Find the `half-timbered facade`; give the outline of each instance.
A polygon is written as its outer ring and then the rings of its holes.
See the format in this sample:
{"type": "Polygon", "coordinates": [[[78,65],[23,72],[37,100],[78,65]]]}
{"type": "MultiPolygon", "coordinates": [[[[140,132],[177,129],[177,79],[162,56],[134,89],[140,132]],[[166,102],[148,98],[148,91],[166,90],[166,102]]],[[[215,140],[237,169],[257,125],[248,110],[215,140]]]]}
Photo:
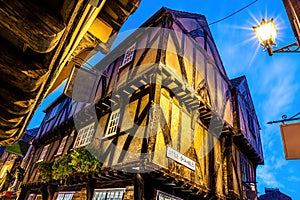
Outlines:
{"type": "Polygon", "coordinates": [[[38,199],[177,199],[253,199],[255,195],[256,166],[263,163],[258,122],[245,78],[241,78],[230,81],[227,76],[206,20],[204,16],[162,8],[91,70],[74,68],[65,92],[69,97],[63,95],[51,104],[46,110],[46,115],[42,123],[32,152],[22,188],[21,198],[38,199]],[[92,171],[90,166],[78,166],[78,161],[73,161],[82,149],[87,149],[100,164],[90,161],[95,166],[92,171]],[[69,174],[59,177],[56,163],[64,163],[72,168],[69,174]],[[49,164],[50,175],[46,180],[44,170],[49,164]],[[67,156],[69,164],[62,162],[67,156]]]}

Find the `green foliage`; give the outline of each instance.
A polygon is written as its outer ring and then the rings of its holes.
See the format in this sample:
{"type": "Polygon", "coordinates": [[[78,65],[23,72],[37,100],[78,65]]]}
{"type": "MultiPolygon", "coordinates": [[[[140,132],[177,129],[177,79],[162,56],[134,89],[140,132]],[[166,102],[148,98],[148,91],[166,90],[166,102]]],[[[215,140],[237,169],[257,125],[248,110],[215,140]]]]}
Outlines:
{"type": "Polygon", "coordinates": [[[70,154],[65,155],[53,162],[40,162],[38,167],[39,167],[40,174],[42,177],[43,182],[48,182],[52,179],[61,181],[66,179],[67,178],[73,173],[79,172],[82,173],[99,172],[100,168],[103,165],[92,155],[91,155],[89,151],[84,148],[79,148],[81,149],[77,149],[73,150],[70,154]]]}
{"type": "Polygon", "coordinates": [[[52,177],[52,168],[53,162],[42,161],[38,163],[38,169],[40,173],[40,175],[42,178],[42,182],[46,183],[50,181],[52,177]]]}
{"type": "Polygon", "coordinates": [[[70,174],[75,171],[71,165],[69,164],[72,162],[72,158],[71,158],[70,154],[68,154],[55,161],[54,162],[52,168],[53,179],[56,180],[67,178],[69,175],[70,174]]]}
{"type": "Polygon", "coordinates": [[[8,171],[6,171],[5,183],[10,183],[14,181],[14,177],[13,174],[8,171]]]}
{"type": "Polygon", "coordinates": [[[102,166],[100,162],[87,150],[84,148],[79,148],[81,149],[76,149],[69,155],[72,157],[72,161],[71,164],[75,170],[75,171],[80,172],[86,173],[93,172],[98,172],[101,166],[102,166]]]}
{"type": "Polygon", "coordinates": [[[21,180],[22,182],[23,177],[24,179],[25,170],[20,166],[18,166],[16,170],[16,176],[20,182],[21,180]]]}

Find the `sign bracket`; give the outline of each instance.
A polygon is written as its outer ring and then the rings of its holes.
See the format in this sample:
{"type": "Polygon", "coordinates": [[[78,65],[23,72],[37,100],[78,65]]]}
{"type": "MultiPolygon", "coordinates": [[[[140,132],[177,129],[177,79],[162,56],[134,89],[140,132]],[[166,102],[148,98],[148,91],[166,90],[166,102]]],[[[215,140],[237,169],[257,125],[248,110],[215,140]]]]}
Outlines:
{"type": "Polygon", "coordinates": [[[280,123],[285,124],[285,122],[297,120],[300,120],[300,117],[296,117],[299,115],[300,115],[300,112],[297,113],[291,117],[288,118],[287,115],[282,115],[282,119],[281,120],[277,120],[268,122],[266,123],[269,124],[280,123]]]}

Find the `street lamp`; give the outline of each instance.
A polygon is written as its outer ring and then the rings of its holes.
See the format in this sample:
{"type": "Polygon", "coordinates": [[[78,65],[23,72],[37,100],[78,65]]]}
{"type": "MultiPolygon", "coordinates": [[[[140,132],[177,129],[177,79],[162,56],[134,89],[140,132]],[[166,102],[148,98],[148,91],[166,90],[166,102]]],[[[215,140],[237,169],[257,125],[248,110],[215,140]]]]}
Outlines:
{"type": "Polygon", "coordinates": [[[267,21],[264,20],[266,19],[262,19],[261,23],[257,26],[254,26],[253,29],[256,34],[257,38],[259,39],[260,43],[264,48],[264,49],[268,51],[270,57],[271,56],[273,55],[273,53],[282,52],[299,52],[299,44],[296,42],[278,49],[273,50],[273,48],[271,47],[275,46],[275,40],[277,36],[277,32],[278,32],[274,22],[273,17],[271,20],[267,21]]]}
{"type": "Polygon", "coordinates": [[[276,45],[275,44],[275,40],[277,35],[277,31],[273,18],[271,20],[267,21],[266,22],[263,18],[260,24],[260,25],[253,27],[255,33],[260,42],[260,43],[268,52],[270,56],[273,55],[272,46],[276,45]]]}

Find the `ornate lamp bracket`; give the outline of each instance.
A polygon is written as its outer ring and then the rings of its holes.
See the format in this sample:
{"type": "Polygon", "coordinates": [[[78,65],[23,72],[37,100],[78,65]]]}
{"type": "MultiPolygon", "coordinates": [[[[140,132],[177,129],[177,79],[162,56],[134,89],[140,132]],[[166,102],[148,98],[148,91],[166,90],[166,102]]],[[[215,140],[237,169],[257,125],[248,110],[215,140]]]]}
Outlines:
{"type": "Polygon", "coordinates": [[[300,47],[296,41],[295,43],[288,45],[284,47],[283,47],[273,50],[273,53],[299,53],[300,51],[300,47]]]}

